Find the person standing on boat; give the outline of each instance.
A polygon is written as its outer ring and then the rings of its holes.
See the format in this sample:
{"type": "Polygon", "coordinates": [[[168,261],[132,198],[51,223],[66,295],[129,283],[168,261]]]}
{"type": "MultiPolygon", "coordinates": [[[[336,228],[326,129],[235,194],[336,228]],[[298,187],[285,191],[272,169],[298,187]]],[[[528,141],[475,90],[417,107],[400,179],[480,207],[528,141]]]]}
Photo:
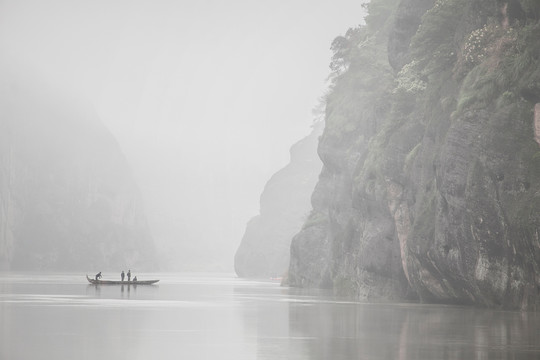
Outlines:
{"type": "Polygon", "coordinates": [[[130,281],[131,276],[131,272],[132,271],[128,270],[127,275],[128,281],[130,281]]]}
{"type": "Polygon", "coordinates": [[[124,271],[122,269],[121,276],[121,281],[124,281],[125,275],[124,271]]]}
{"type": "Polygon", "coordinates": [[[95,280],[100,280],[98,279],[102,278],[101,272],[99,272],[99,273],[95,275],[95,280]]]}

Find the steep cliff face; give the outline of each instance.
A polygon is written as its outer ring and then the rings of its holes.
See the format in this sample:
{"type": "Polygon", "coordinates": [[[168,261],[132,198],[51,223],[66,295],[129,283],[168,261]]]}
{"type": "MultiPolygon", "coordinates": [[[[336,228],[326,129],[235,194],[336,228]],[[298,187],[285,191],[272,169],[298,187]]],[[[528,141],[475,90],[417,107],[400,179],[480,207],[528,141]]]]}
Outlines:
{"type": "MultiPolygon", "coordinates": [[[[365,78],[366,74],[354,66],[361,54],[347,58],[348,67],[337,77],[332,97],[342,99],[354,92],[378,105],[381,110],[375,114],[365,110],[366,101],[356,101],[358,115],[340,105],[343,113],[338,122],[335,111],[327,113],[326,126],[319,148],[324,167],[314,195],[313,208],[319,215],[316,229],[306,228],[295,237],[291,249],[290,284],[298,286],[328,286],[336,291],[361,297],[380,296],[388,298],[417,297],[424,301],[462,303],[513,308],[534,309],[540,304],[538,270],[540,264],[539,217],[540,169],[538,144],[534,142],[534,108],[540,100],[540,46],[539,3],[529,1],[437,0],[421,17],[420,26],[414,31],[400,21],[404,15],[398,13],[379,42],[391,44],[376,59],[387,57],[395,72],[390,76],[384,68],[378,68],[379,78],[391,76],[384,89],[358,85],[348,91],[341,91],[342,83],[365,78]],[[340,134],[341,141],[333,140],[333,133],[343,127],[362,129],[351,139],[340,134]],[[409,46],[405,49],[396,45],[397,34],[409,46]],[[367,131],[365,124],[375,124],[367,131]]],[[[427,1],[404,0],[394,3],[394,9],[420,9],[427,1]]],[[[383,33],[385,24],[368,22],[368,26],[355,31],[373,35],[383,33]]],[[[370,51],[365,39],[355,40],[350,33],[347,39],[362,48],[363,55],[370,51]]],[[[388,4],[392,1],[374,0],[370,6],[388,4]]]]}
{"type": "MultiPolygon", "coordinates": [[[[358,188],[358,180],[362,170],[367,164],[372,138],[382,129],[378,119],[386,114],[388,106],[379,100],[380,94],[386,94],[392,83],[392,74],[386,58],[386,44],[382,39],[387,39],[387,31],[370,33],[363,28],[349,30],[345,37],[337,38],[333,45],[335,54],[332,65],[336,70],[333,91],[327,98],[326,111],[326,125],[318,150],[324,165],[312,198],[313,210],[300,233],[294,237],[291,248],[291,259],[289,271],[289,283],[295,286],[313,286],[334,288],[337,293],[354,295],[360,297],[387,297],[391,298],[407,296],[407,288],[404,273],[399,261],[400,247],[394,236],[394,225],[383,197],[384,187],[375,181],[375,174],[368,173],[364,189],[358,188]]],[[[384,30],[388,28],[388,15],[379,16],[382,22],[375,24],[384,30]]]]}
{"type": "Polygon", "coordinates": [[[295,144],[290,151],[290,163],[271,177],[266,185],[260,200],[260,214],[249,221],[244,235],[235,256],[235,272],[242,277],[278,277],[283,275],[287,270],[289,262],[290,244],[292,237],[297,233],[310,210],[310,197],[319,175],[322,165],[316,153],[318,139],[322,131],[322,124],[318,123],[314,127],[310,135],[295,144]]]}
{"type": "Polygon", "coordinates": [[[0,259],[3,268],[20,269],[48,269],[93,270],[126,267],[150,268],[154,266],[154,249],[146,222],[137,188],[132,178],[127,163],[114,139],[89,109],[83,109],[67,100],[61,101],[46,93],[35,93],[31,96],[28,91],[11,89],[2,96],[0,111],[0,210],[0,259]]]}

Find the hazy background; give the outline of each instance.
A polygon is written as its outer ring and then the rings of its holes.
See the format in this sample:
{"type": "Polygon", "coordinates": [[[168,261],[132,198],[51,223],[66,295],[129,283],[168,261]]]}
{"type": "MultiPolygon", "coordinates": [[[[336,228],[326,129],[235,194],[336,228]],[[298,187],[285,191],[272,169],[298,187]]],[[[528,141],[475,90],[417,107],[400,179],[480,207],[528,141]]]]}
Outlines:
{"type": "Polygon", "coordinates": [[[0,62],[15,76],[22,76],[63,89],[87,101],[118,140],[132,167],[143,196],[150,225],[164,267],[173,270],[232,270],[233,256],[249,218],[258,213],[259,197],[269,177],[288,162],[290,145],[309,133],[313,119],[312,110],[323,93],[331,54],[329,49],[332,39],[361,22],[364,15],[360,0],[310,1],[306,0],[154,1],[30,1],[0,1],[0,62]]]}

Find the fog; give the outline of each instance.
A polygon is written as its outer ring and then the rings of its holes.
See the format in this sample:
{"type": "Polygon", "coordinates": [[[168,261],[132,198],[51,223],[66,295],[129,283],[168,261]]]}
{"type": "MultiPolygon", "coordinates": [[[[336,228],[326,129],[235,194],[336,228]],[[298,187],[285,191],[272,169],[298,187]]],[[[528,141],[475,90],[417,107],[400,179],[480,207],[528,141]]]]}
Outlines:
{"type": "Polygon", "coordinates": [[[259,197],[267,180],[289,161],[289,147],[309,133],[314,116],[312,110],[325,90],[331,40],[362,21],[364,9],[360,0],[312,1],[305,0],[287,1],[210,0],[204,1],[0,1],[0,41],[2,62],[14,77],[21,76],[64,89],[89,103],[101,120],[114,135],[130,164],[144,200],[145,210],[159,254],[162,268],[173,270],[232,270],[233,256],[249,218],[258,213],[259,197]]]}

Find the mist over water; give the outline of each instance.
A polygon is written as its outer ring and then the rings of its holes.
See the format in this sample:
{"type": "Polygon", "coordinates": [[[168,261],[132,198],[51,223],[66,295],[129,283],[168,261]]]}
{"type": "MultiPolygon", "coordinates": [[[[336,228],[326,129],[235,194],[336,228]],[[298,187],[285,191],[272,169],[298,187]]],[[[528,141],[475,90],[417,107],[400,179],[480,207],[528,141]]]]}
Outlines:
{"type": "Polygon", "coordinates": [[[41,358],[61,360],[82,359],[225,359],[374,359],[537,359],[540,355],[540,345],[537,340],[540,329],[540,317],[533,314],[437,305],[356,303],[335,298],[323,291],[303,291],[281,287],[277,282],[242,280],[229,275],[201,274],[148,274],[145,278],[161,278],[158,286],[96,286],[83,283],[81,275],[67,274],[42,275],[23,273],[1,273],[0,278],[0,359],[36,359],[41,358]]]}
{"type": "Polygon", "coordinates": [[[98,1],[88,2],[56,0],[52,1],[3,1],[0,5],[0,37],[2,73],[0,87],[8,92],[16,90],[23,93],[38,88],[56,103],[72,104],[72,98],[79,98],[112,132],[129,162],[145,203],[145,211],[159,252],[161,268],[206,271],[211,270],[232,271],[233,257],[248,220],[258,213],[259,197],[267,180],[289,161],[289,147],[308,134],[313,120],[312,110],[325,90],[333,38],[362,22],[365,14],[361,1],[344,0],[314,3],[306,0],[283,2],[236,0],[232,1],[98,1]]]}
{"type": "MultiPolygon", "coordinates": [[[[493,20],[507,25],[526,13],[509,11],[507,2],[467,3],[467,17],[453,11],[467,2],[436,1],[436,11],[420,14],[429,1],[402,2],[390,16],[391,1],[377,1],[370,28],[349,31],[329,48],[333,38],[364,21],[363,1],[343,0],[329,2],[291,1],[135,1],[5,0],[0,7],[0,269],[61,269],[67,272],[0,272],[0,360],[53,359],[370,359],[539,359],[540,354],[536,247],[538,218],[534,201],[538,182],[537,147],[532,138],[531,116],[540,104],[535,58],[518,47],[530,42],[537,54],[539,6],[527,0],[529,25],[497,36],[498,27],[483,26],[508,46],[510,66],[491,84],[479,69],[507,61],[480,62],[491,50],[485,47],[477,65],[459,62],[471,37],[435,25],[483,18],[472,10],[492,11],[493,20]],[[234,254],[248,220],[259,212],[259,197],[270,176],[288,163],[290,146],[308,134],[315,118],[323,118],[328,130],[319,139],[318,155],[327,160],[312,198],[317,206],[303,218],[302,237],[297,232],[288,279],[291,286],[333,286],[336,292],[368,297],[379,293],[392,299],[410,299],[414,293],[423,301],[468,302],[488,306],[527,309],[530,313],[443,305],[363,302],[337,297],[326,291],[282,287],[277,281],[240,279],[231,273],[234,254]],[[426,76],[415,66],[399,68],[394,65],[420,49],[425,63],[453,67],[468,78],[462,89],[446,72],[426,76]],[[133,269],[141,280],[160,279],[158,286],[88,285],[83,273],[103,271],[104,279],[119,279],[120,269],[133,269]],[[440,35],[451,55],[437,60],[439,41],[412,40],[411,14],[428,25],[420,27],[422,36],[440,35]],[[325,94],[331,56],[335,91],[319,104],[318,98],[325,94]],[[395,19],[391,41],[377,39],[395,19]],[[205,273],[147,273],[157,271],[213,271],[205,273]],[[311,110],[330,105],[325,116],[311,110]],[[496,100],[481,97],[500,92],[496,100]],[[495,84],[508,80],[508,90],[495,84]],[[519,73],[524,83],[512,84],[519,73]]],[[[259,231],[268,235],[270,246],[277,244],[270,231],[259,231]]],[[[258,258],[248,253],[249,260],[269,259],[268,252],[258,258]]]]}

